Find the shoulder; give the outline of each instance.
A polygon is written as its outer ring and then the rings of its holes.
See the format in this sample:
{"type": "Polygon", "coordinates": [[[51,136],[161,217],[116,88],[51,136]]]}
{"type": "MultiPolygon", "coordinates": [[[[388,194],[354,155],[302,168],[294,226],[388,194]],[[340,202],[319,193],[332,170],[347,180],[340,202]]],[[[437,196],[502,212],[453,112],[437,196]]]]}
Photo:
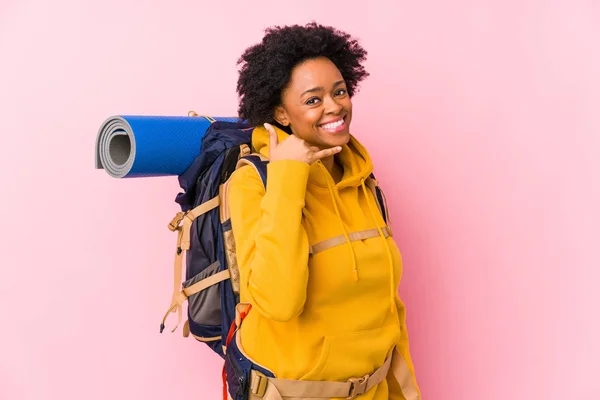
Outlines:
{"type": "Polygon", "coordinates": [[[264,194],[265,191],[264,186],[259,174],[255,169],[255,168],[249,165],[242,165],[234,171],[229,179],[229,193],[244,192],[252,192],[258,194],[264,194]]]}

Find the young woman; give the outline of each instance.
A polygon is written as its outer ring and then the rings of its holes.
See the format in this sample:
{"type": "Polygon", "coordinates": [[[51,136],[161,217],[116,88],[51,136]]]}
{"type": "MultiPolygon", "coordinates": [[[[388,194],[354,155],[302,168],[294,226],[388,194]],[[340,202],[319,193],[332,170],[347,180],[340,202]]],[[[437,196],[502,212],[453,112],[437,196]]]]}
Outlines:
{"type": "Polygon", "coordinates": [[[373,165],[367,151],[350,133],[352,118],[352,98],[359,84],[368,74],[362,65],[367,52],[345,32],[312,23],[308,25],[270,28],[262,42],[247,49],[242,56],[238,88],[240,99],[239,115],[256,127],[253,133],[253,150],[268,158],[266,191],[257,171],[249,166],[240,167],[232,176],[229,191],[230,211],[241,281],[240,300],[253,306],[237,333],[238,344],[249,358],[264,371],[271,371],[275,380],[260,372],[252,374],[249,399],[353,398],[374,400],[397,399],[421,399],[409,350],[404,307],[397,293],[402,270],[401,256],[371,188],[373,165]]]}

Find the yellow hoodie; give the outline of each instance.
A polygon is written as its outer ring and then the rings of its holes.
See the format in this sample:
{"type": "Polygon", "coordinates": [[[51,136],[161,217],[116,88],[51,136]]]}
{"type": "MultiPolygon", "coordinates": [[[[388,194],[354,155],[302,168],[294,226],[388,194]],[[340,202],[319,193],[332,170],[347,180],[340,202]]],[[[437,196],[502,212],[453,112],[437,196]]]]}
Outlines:
{"type": "MultiPolygon", "coordinates": [[[[382,234],[385,224],[372,193],[364,184],[374,168],[365,148],[352,136],[350,141],[337,156],[344,168],[343,179],[336,184],[320,160],[312,165],[290,159],[268,163],[266,192],[257,172],[249,166],[240,167],[231,177],[228,196],[231,220],[240,272],[240,301],[252,304],[253,308],[244,321],[240,330],[242,346],[246,354],[257,363],[271,370],[277,378],[299,380],[341,381],[371,373],[382,365],[395,346],[404,359],[410,373],[407,379],[418,390],[409,349],[404,307],[396,292],[402,272],[401,255],[393,239],[382,234]],[[345,239],[336,246],[309,256],[310,246],[339,235],[345,239]],[[350,241],[352,233],[379,228],[379,236],[363,240],[350,241]]],[[[365,400],[404,399],[399,385],[390,373],[385,381],[358,398],[365,400]]],[[[262,126],[253,131],[253,149],[268,157],[269,134],[262,126]]],[[[289,135],[276,128],[280,143],[289,135]]]]}

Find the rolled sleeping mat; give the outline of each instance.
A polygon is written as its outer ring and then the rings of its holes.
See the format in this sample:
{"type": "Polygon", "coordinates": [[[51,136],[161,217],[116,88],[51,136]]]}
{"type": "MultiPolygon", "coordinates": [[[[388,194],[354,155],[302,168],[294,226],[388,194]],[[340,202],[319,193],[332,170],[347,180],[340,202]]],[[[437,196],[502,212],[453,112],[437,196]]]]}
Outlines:
{"type": "Polygon", "coordinates": [[[200,152],[201,143],[205,133],[213,121],[239,122],[239,118],[231,117],[211,117],[199,116],[195,114],[191,116],[153,116],[123,115],[111,116],[102,123],[97,136],[95,154],[95,169],[104,169],[111,177],[120,178],[174,176],[180,175],[191,165],[200,152]]]}

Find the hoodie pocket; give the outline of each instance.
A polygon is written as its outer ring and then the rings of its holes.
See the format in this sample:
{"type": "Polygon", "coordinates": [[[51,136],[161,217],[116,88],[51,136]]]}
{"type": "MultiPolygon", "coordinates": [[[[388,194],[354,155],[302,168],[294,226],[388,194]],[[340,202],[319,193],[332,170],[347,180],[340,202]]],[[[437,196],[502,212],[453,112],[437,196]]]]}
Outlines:
{"type": "Polygon", "coordinates": [[[399,336],[398,329],[391,326],[377,328],[339,335],[325,336],[321,352],[315,365],[312,370],[300,379],[305,380],[345,380],[351,377],[359,377],[372,372],[381,366],[397,341],[399,336]]]}

